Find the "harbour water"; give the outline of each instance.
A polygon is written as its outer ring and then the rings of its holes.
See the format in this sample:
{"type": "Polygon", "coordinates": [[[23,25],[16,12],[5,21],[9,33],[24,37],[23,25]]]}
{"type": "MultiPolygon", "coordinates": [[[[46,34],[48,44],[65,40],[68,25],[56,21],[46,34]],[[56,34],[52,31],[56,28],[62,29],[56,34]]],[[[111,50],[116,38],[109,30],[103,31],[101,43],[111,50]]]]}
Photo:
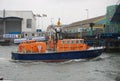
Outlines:
{"type": "Polygon", "coordinates": [[[48,63],[37,61],[38,62],[26,61],[28,62],[23,61],[19,62],[20,61],[15,61],[11,60],[11,51],[15,51],[17,48],[17,46],[0,46],[0,78],[2,77],[5,79],[3,80],[16,81],[120,81],[120,53],[104,53],[100,56],[94,59],[88,60],[73,60],[64,62],[56,63],[48,63]]]}

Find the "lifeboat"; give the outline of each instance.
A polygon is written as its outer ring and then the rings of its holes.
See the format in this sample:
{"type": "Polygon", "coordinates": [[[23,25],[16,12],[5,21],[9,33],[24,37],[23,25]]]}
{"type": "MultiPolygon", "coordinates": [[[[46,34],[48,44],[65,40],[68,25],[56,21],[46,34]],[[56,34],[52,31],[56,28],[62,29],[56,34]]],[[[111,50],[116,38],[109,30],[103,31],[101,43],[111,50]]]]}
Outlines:
{"type": "Polygon", "coordinates": [[[53,30],[54,32],[55,30],[56,41],[52,40],[48,41],[46,46],[46,42],[35,42],[34,40],[30,41],[22,42],[24,43],[19,44],[18,49],[18,51],[16,52],[12,52],[11,58],[14,60],[38,60],[50,62],[59,62],[68,60],[79,59],[83,59],[94,58],[101,55],[103,51],[103,48],[99,48],[89,49],[90,47],[86,44],[84,43],[84,39],[65,39],[61,40],[61,35],[62,31],[60,27],[60,20],[59,18],[57,25],[58,23],[58,27],[53,30]],[[47,50],[48,49],[50,50],[47,50]]]}
{"type": "Polygon", "coordinates": [[[55,42],[56,45],[55,46],[52,41],[52,43],[47,43],[49,44],[53,44],[52,49],[56,49],[53,51],[54,50],[50,51],[52,50],[47,50],[47,47],[46,42],[37,42],[33,40],[23,42],[19,44],[17,52],[12,52],[11,55],[12,53],[11,57],[14,60],[39,60],[45,62],[62,62],[67,60],[80,59],[85,59],[94,58],[100,56],[102,53],[104,48],[100,47],[102,48],[95,47],[97,48],[91,49],[90,48],[90,47],[84,43],[84,39],[64,39],[62,40],[58,40],[56,44],[55,42]]]}

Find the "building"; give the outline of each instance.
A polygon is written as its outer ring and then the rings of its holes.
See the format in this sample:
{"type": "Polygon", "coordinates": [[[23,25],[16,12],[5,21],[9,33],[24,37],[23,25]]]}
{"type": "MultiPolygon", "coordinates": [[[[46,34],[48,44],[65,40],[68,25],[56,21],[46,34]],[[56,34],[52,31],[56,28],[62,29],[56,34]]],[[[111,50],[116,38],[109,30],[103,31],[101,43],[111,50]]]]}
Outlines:
{"type": "Polygon", "coordinates": [[[106,20],[107,22],[106,23],[105,32],[110,33],[120,33],[120,2],[119,0],[118,4],[114,5],[111,5],[107,7],[106,20]]]}
{"type": "Polygon", "coordinates": [[[68,36],[74,38],[81,37],[89,35],[93,35],[98,34],[104,32],[104,24],[106,24],[106,16],[105,15],[101,16],[93,18],[87,19],[88,20],[79,21],[72,23],[62,29],[68,33],[70,33],[66,35],[70,35],[68,36]],[[93,24],[92,28],[91,29],[91,24],[93,24]]]}
{"type": "Polygon", "coordinates": [[[32,11],[19,11],[5,10],[0,10],[0,35],[2,36],[4,34],[20,34],[24,32],[35,32],[36,30],[36,21],[35,16],[32,11]]]}

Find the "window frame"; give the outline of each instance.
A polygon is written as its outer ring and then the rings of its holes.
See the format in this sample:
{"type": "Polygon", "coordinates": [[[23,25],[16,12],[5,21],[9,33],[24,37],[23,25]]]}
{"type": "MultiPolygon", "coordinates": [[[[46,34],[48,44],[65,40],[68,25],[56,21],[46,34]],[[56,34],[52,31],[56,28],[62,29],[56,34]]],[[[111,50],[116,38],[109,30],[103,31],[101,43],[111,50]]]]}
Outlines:
{"type": "Polygon", "coordinates": [[[32,28],[32,19],[27,19],[26,22],[26,27],[28,28],[32,28]]]}

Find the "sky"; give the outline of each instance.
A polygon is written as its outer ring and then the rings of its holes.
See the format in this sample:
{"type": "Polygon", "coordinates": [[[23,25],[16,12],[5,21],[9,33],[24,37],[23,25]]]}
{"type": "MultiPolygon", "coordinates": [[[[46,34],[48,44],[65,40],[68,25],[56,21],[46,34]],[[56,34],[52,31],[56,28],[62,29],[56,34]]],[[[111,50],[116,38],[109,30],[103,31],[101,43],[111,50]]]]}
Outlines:
{"type": "Polygon", "coordinates": [[[107,6],[114,5],[120,0],[0,0],[0,10],[4,10],[2,9],[9,10],[23,10],[27,11],[25,10],[31,11],[35,14],[41,14],[39,15],[45,14],[48,16],[46,17],[36,18],[38,19],[37,23],[38,23],[36,28],[40,28],[44,30],[46,30],[47,26],[53,24],[57,24],[58,19],[60,18],[61,24],[71,24],[71,23],[83,20],[90,18],[91,18],[104,15],[106,14],[106,10],[107,6]]]}

